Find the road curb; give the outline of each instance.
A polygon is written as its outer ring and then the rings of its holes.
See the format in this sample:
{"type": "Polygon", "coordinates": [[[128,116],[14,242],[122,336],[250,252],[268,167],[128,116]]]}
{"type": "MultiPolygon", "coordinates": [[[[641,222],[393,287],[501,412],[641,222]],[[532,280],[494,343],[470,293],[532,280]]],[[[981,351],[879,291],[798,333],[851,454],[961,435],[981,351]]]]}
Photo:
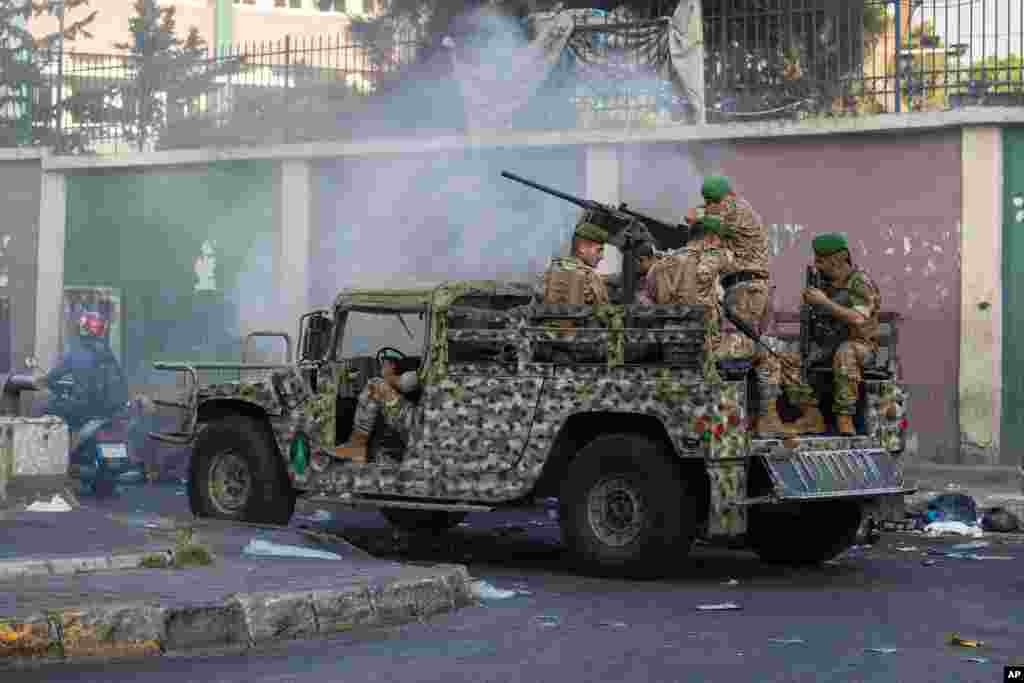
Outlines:
{"type": "Polygon", "coordinates": [[[362,627],[392,626],[424,619],[473,604],[468,569],[462,565],[436,565],[418,576],[377,583],[369,578],[340,590],[297,591],[232,594],[219,601],[202,605],[166,606],[132,603],[60,609],[18,620],[0,620],[0,669],[33,667],[42,664],[90,658],[115,659],[169,656],[228,648],[244,650],[266,642],[326,636],[362,627]]]}
{"type": "Polygon", "coordinates": [[[166,558],[168,562],[173,561],[174,553],[169,547],[145,552],[99,556],[75,557],[40,560],[18,560],[0,561],[0,581],[9,581],[29,577],[69,575],[102,571],[114,571],[140,569],[144,561],[157,556],[166,558]]]}

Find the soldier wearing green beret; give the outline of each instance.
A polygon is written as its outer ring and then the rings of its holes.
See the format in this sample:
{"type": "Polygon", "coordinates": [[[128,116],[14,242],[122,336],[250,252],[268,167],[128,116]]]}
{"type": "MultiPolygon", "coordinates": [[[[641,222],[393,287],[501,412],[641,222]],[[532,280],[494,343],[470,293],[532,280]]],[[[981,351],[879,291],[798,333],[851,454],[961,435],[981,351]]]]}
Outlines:
{"type": "Polygon", "coordinates": [[[603,258],[605,245],[608,241],[608,234],[605,229],[589,221],[589,215],[585,213],[575,227],[570,256],[553,258],[543,276],[542,295],[544,303],[553,304],[595,305],[610,303],[605,279],[595,270],[603,258]]]}
{"type": "MultiPolygon", "coordinates": [[[[733,255],[732,270],[722,278],[725,305],[740,319],[762,336],[770,325],[770,313],[773,288],[769,279],[769,237],[767,227],[748,201],[736,194],[728,177],[717,175],[704,177],[701,190],[705,204],[690,211],[686,219],[692,223],[702,216],[718,218],[723,226],[721,232],[723,244],[733,255]]],[[[776,399],[781,393],[780,378],[771,355],[763,352],[744,334],[737,329],[724,333],[718,353],[724,358],[751,358],[758,378],[760,401],[756,409],[757,431],[764,433],[777,433],[785,430],[776,410],[776,399]]]]}
{"type": "Polygon", "coordinates": [[[873,362],[879,348],[881,297],[877,284],[864,270],[853,265],[846,236],[840,233],[819,234],[812,242],[815,267],[827,282],[825,289],[805,288],[802,296],[804,303],[814,306],[834,321],[837,333],[833,339],[832,357],[834,397],[833,408],[836,418],[838,432],[844,435],[855,435],[854,418],[864,366],[873,362]]]}

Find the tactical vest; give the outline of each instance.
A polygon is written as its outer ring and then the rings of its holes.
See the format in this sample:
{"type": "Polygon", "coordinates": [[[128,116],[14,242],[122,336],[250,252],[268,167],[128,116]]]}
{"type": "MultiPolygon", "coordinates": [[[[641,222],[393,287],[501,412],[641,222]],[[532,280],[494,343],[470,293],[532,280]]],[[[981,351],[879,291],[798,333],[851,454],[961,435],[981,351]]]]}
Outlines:
{"type": "MultiPolygon", "coordinates": [[[[827,313],[823,312],[819,316],[819,322],[815,330],[814,339],[821,347],[828,350],[833,355],[840,345],[851,338],[850,324],[833,317],[827,313]]],[[[831,285],[826,285],[825,290],[826,295],[835,303],[846,308],[852,308],[852,301],[848,287],[838,287],[831,285]]],[[[855,269],[847,279],[847,283],[857,273],[868,275],[859,269],[855,269]]]]}

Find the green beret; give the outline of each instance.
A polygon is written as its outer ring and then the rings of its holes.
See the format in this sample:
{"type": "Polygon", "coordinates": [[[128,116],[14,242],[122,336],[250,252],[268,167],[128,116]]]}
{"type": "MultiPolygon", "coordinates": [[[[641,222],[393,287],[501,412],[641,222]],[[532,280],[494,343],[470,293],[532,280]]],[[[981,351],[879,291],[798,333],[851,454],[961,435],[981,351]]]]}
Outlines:
{"type": "Polygon", "coordinates": [[[600,227],[591,223],[583,221],[577,224],[575,231],[575,236],[579,238],[590,240],[595,242],[604,243],[608,242],[608,235],[607,231],[600,227]]]}
{"type": "Polygon", "coordinates": [[[732,191],[731,184],[728,178],[724,176],[713,175],[705,177],[702,187],[702,194],[705,200],[715,202],[719,201],[732,191]]]}
{"type": "Polygon", "coordinates": [[[815,253],[822,256],[828,256],[843,250],[848,250],[848,244],[847,237],[842,233],[824,233],[817,236],[813,239],[812,246],[815,253]]]}
{"type": "Polygon", "coordinates": [[[722,222],[720,217],[712,215],[706,215],[702,222],[705,232],[722,236],[724,233],[722,222]]]}

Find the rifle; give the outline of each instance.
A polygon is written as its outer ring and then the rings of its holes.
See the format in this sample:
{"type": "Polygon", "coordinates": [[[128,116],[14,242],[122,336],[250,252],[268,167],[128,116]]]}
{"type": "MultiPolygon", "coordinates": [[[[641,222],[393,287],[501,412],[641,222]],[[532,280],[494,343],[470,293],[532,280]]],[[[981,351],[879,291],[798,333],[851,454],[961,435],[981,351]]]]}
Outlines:
{"type": "Polygon", "coordinates": [[[604,228],[612,235],[622,237],[623,269],[622,275],[624,292],[623,304],[632,304],[635,300],[636,281],[635,262],[631,253],[638,243],[634,235],[635,226],[640,224],[646,228],[648,224],[673,229],[668,225],[628,210],[622,210],[591,200],[570,195],[506,171],[501,171],[502,177],[518,182],[571,203],[589,212],[594,223],[604,228]]]}
{"type": "Polygon", "coordinates": [[[783,358],[773,349],[767,345],[747,323],[739,318],[723,301],[719,300],[717,303],[719,308],[727,320],[755,343],[782,362],[783,358]]]}
{"type": "MultiPolygon", "coordinates": [[[[812,305],[803,303],[800,310],[800,337],[801,381],[806,385],[808,381],[808,368],[811,356],[811,342],[818,323],[818,314],[812,305]]],[[[813,288],[820,289],[822,285],[820,274],[811,266],[807,266],[805,274],[805,288],[813,288]]]]}

